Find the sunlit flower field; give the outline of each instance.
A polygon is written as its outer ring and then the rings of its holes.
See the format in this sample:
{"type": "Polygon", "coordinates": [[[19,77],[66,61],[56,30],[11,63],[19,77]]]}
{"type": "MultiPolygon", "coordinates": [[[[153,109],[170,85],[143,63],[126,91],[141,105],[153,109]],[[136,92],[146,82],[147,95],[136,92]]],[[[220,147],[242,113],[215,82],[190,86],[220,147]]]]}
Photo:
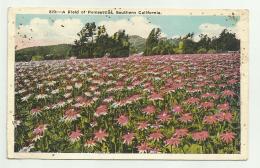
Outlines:
{"type": "Polygon", "coordinates": [[[240,54],[195,54],[193,55],[176,55],[120,58],[78,59],[50,61],[27,62],[15,63],[15,114],[14,118],[15,136],[15,152],[22,152],[110,153],[229,153],[240,153],[240,54]]]}

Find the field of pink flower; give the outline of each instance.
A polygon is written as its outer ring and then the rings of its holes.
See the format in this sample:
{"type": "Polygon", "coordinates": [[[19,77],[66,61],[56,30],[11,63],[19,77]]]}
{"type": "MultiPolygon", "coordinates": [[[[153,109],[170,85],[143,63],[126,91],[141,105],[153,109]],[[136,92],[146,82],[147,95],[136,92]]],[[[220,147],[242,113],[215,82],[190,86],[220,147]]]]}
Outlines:
{"type": "Polygon", "coordinates": [[[240,153],[240,54],[199,54],[197,55],[180,55],[120,58],[108,58],[77,60],[64,60],[16,63],[15,70],[15,114],[14,118],[15,134],[15,152],[34,152],[111,153],[216,153],[240,153]]]}

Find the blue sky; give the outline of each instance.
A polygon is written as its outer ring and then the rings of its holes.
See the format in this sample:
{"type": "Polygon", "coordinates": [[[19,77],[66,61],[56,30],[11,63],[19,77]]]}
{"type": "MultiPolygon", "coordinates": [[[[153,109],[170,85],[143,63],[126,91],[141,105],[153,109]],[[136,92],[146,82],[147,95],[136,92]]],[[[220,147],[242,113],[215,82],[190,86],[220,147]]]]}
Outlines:
{"type": "MultiPolygon", "coordinates": [[[[236,22],[230,19],[229,18],[228,20],[226,16],[166,16],[162,15],[162,16],[158,15],[160,16],[143,16],[153,24],[161,26],[162,31],[168,35],[168,36],[172,36],[186,34],[190,32],[192,32],[196,33],[200,32],[199,27],[201,24],[205,23],[218,24],[222,26],[229,27],[234,27],[236,23],[236,22]]],[[[121,15],[110,15],[110,19],[104,15],[77,15],[72,17],[71,15],[50,15],[39,15],[35,15],[27,14],[29,15],[22,14],[24,15],[17,15],[16,20],[17,18],[16,25],[18,27],[20,23],[24,25],[28,25],[33,18],[35,18],[48,19],[51,25],[51,19],[55,20],[58,19],[67,19],[74,18],[79,19],[84,23],[91,22],[95,22],[97,23],[105,20],[109,20],[114,21],[124,19],[131,19],[129,18],[136,16],[134,15],[129,16],[121,15]]]]}
{"type": "Polygon", "coordinates": [[[217,36],[225,27],[236,32],[238,23],[235,21],[224,16],[194,16],[154,15],[109,15],[111,16],[103,15],[70,15],[28,14],[20,14],[16,16],[16,28],[20,35],[25,35],[39,41],[44,41],[54,43],[59,43],[63,42],[68,43],[72,43],[77,36],[76,35],[86,22],[94,22],[98,25],[104,25],[107,29],[108,34],[112,34],[120,29],[125,29],[129,35],[138,35],[146,38],[151,30],[153,28],[158,27],[162,29],[162,35],[170,38],[178,36],[182,36],[188,33],[194,32],[196,37],[202,33],[211,36],[217,36]]]}

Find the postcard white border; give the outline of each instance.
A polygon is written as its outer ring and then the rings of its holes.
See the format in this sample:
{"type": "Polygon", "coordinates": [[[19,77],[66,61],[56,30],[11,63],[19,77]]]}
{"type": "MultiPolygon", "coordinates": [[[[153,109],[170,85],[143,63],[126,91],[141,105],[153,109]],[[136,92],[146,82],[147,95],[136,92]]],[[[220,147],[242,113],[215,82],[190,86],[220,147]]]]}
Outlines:
{"type": "Polygon", "coordinates": [[[241,143],[240,154],[120,154],[108,154],[86,153],[22,153],[14,152],[14,127],[13,123],[14,119],[14,87],[15,53],[15,43],[14,39],[15,33],[15,19],[16,14],[49,14],[49,10],[53,9],[58,10],[76,10],[74,9],[83,10],[113,10],[114,8],[56,8],[52,7],[48,8],[25,7],[21,8],[9,8],[8,17],[8,100],[7,123],[7,151],[9,159],[19,158],[20,159],[24,158],[37,159],[138,159],[142,160],[146,159],[153,160],[247,160],[248,156],[248,85],[248,57],[249,29],[248,25],[249,19],[249,11],[244,9],[167,9],[159,8],[161,9],[153,8],[116,8],[118,10],[124,11],[126,10],[137,11],[160,11],[162,15],[186,15],[201,16],[205,15],[218,16],[231,16],[233,12],[235,16],[240,16],[241,21],[243,21],[243,27],[240,31],[241,37],[241,56],[240,65],[241,85],[240,89],[241,97],[241,143]]]}

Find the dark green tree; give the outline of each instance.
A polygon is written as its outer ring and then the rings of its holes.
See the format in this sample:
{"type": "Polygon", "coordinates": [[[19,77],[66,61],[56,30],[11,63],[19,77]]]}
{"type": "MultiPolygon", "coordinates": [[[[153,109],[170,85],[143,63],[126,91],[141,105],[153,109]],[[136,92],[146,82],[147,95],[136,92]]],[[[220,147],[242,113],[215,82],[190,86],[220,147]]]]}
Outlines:
{"type": "Polygon", "coordinates": [[[112,45],[109,49],[110,52],[109,53],[111,57],[124,57],[129,56],[130,46],[129,38],[127,34],[126,35],[125,30],[119,30],[119,31],[113,34],[111,38],[112,45]]]}
{"type": "Polygon", "coordinates": [[[95,23],[87,23],[78,34],[79,38],[78,40],[75,40],[73,48],[73,53],[79,58],[95,58],[102,57],[108,54],[112,57],[122,57],[129,56],[129,50],[130,46],[129,39],[128,35],[125,32],[125,30],[121,30],[113,34],[111,37],[107,34],[105,26],[96,26],[95,23]]]}
{"type": "Polygon", "coordinates": [[[202,49],[209,50],[211,47],[211,41],[212,41],[210,37],[208,37],[208,35],[201,34],[199,35],[200,39],[197,43],[198,49],[198,50],[202,49]]]}
{"type": "Polygon", "coordinates": [[[94,47],[95,49],[94,42],[94,38],[96,34],[96,26],[94,22],[92,23],[86,23],[85,25],[79,33],[77,33],[79,40],[75,40],[74,43],[73,52],[74,50],[75,55],[79,57],[80,58],[88,57],[89,58],[93,57],[94,47]]]}
{"type": "Polygon", "coordinates": [[[94,52],[93,54],[95,58],[98,57],[103,57],[108,51],[111,46],[111,41],[106,31],[106,29],[104,25],[103,26],[99,26],[97,29],[97,35],[95,41],[95,47],[94,52]]]}
{"type": "Polygon", "coordinates": [[[236,34],[231,32],[226,29],[224,29],[221,33],[218,38],[214,38],[211,45],[216,51],[220,52],[235,51],[239,51],[240,49],[240,40],[236,38],[236,34]]]}
{"type": "Polygon", "coordinates": [[[157,53],[152,53],[156,51],[154,50],[158,50],[153,48],[156,47],[157,47],[159,42],[159,39],[161,34],[161,30],[158,28],[153,28],[150,33],[147,39],[146,40],[145,46],[144,55],[153,55],[157,53]]]}

